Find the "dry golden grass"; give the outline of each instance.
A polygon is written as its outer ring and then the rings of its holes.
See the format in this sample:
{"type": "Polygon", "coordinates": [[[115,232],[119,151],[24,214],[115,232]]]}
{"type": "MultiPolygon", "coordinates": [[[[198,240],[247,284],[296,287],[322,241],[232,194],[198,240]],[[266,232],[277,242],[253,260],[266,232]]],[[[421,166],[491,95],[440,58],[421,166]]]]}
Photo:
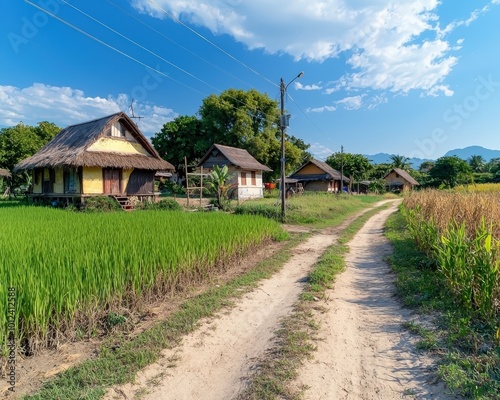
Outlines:
{"type": "Polygon", "coordinates": [[[465,223],[467,234],[473,237],[481,225],[483,217],[487,226],[495,239],[500,241],[500,191],[462,192],[448,192],[433,190],[423,190],[425,191],[413,192],[404,199],[404,203],[405,208],[418,210],[419,217],[426,221],[433,220],[440,232],[444,232],[452,220],[456,221],[458,224],[465,223]]]}
{"type": "Polygon", "coordinates": [[[439,270],[445,278],[452,292],[465,311],[497,326],[495,322],[500,312],[500,192],[448,192],[433,190],[429,190],[410,194],[405,198],[402,209],[407,221],[407,226],[417,244],[428,256],[436,261],[439,270]]]}
{"type": "Polygon", "coordinates": [[[461,192],[480,192],[478,193],[485,192],[500,192],[500,183],[483,183],[485,184],[480,184],[462,185],[455,187],[454,191],[461,192]]]}

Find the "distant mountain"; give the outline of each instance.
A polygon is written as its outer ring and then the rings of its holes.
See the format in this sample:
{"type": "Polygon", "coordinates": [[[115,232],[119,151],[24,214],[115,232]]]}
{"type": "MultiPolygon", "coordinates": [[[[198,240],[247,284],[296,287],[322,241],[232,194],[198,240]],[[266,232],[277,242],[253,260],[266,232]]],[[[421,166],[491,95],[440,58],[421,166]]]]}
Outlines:
{"type": "MultiPolygon", "coordinates": [[[[371,164],[391,163],[391,159],[390,157],[394,154],[382,153],[378,153],[374,155],[364,155],[373,163],[371,164]]],[[[411,167],[414,169],[418,169],[423,162],[428,161],[432,161],[434,160],[426,159],[414,158],[410,158],[409,161],[411,163],[411,167]]]]}
{"type": "Polygon", "coordinates": [[[474,155],[479,155],[483,157],[487,162],[494,158],[500,158],[500,150],[493,150],[489,149],[479,146],[470,146],[462,149],[456,149],[448,151],[444,156],[457,156],[462,159],[465,160],[474,155]]]}

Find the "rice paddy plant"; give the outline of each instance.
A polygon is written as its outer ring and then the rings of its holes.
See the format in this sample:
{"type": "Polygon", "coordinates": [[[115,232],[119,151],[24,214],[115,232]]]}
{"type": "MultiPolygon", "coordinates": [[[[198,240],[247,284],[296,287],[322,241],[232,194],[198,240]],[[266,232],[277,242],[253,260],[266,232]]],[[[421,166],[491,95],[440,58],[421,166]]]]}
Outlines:
{"type": "Polygon", "coordinates": [[[420,248],[430,257],[436,260],[439,270],[465,311],[475,314],[485,320],[495,317],[500,310],[500,259],[499,255],[500,245],[500,192],[462,193],[437,191],[434,190],[411,194],[405,198],[402,209],[407,221],[408,228],[420,248]]]}
{"type": "Polygon", "coordinates": [[[480,184],[460,185],[454,188],[454,191],[461,192],[479,192],[477,193],[486,192],[500,192],[500,183],[484,183],[480,184]]]}
{"type": "Polygon", "coordinates": [[[48,345],[73,334],[77,327],[89,332],[97,327],[99,319],[117,307],[132,307],[137,303],[196,283],[216,269],[225,268],[230,261],[267,239],[282,238],[284,233],[279,224],[264,218],[252,216],[237,216],[220,213],[186,213],[174,211],[147,211],[131,213],[87,214],[35,207],[0,208],[0,354],[6,351],[7,331],[7,300],[9,287],[16,289],[15,334],[17,342],[26,344],[31,350],[48,345]]]}

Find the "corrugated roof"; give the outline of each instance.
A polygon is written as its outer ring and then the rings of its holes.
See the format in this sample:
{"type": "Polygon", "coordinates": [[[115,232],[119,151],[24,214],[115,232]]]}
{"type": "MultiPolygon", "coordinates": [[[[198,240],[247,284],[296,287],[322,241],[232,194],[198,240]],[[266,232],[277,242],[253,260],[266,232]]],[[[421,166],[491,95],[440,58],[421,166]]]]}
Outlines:
{"type": "Polygon", "coordinates": [[[90,166],[122,168],[136,168],[154,170],[174,170],[173,165],[162,159],[154,148],[140,131],[133,121],[123,111],[102,118],[66,127],[51,141],[42,148],[39,152],[17,164],[14,170],[41,168],[90,166]],[[88,151],[89,147],[100,138],[107,135],[107,132],[116,121],[123,123],[132,135],[147,151],[149,155],[108,152],[88,151]]]}
{"type": "Polygon", "coordinates": [[[197,166],[203,166],[214,150],[219,150],[228,161],[233,165],[242,169],[253,170],[271,171],[273,170],[257,161],[246,149],[242,149],[218,144],[213,144],[210,148],[201,159],[197,166]]]}
{"type": "Polygon", "coordinates": [[[399,168],[392,168],[391,171],[384,176],[384,180],[390,173],[395,172],[408,182],[413,185],[419,185],[419,183],[407,172],[406,171],[399,168]]]}

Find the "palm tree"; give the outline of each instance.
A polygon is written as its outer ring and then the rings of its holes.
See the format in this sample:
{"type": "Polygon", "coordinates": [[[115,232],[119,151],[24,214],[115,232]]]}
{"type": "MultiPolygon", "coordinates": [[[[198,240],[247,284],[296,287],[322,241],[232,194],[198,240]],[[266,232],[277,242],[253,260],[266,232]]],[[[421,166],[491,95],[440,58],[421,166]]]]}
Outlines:
{"type": "Polygon", "coordinates": [[[485,164],[485,159],[480,155],[472,155],[467,161],[471,168],[472,168],[473,172],[484,172],[486,163],[485,164]]]}
{"type": "Polygon", "coordinates": [[[391,161],[391,167],[406,170],[410,169],[411,165],[412,164],[408,161],[410,160],[408,157],[400,155],[391,155],[390,159],[391,161]]]}

